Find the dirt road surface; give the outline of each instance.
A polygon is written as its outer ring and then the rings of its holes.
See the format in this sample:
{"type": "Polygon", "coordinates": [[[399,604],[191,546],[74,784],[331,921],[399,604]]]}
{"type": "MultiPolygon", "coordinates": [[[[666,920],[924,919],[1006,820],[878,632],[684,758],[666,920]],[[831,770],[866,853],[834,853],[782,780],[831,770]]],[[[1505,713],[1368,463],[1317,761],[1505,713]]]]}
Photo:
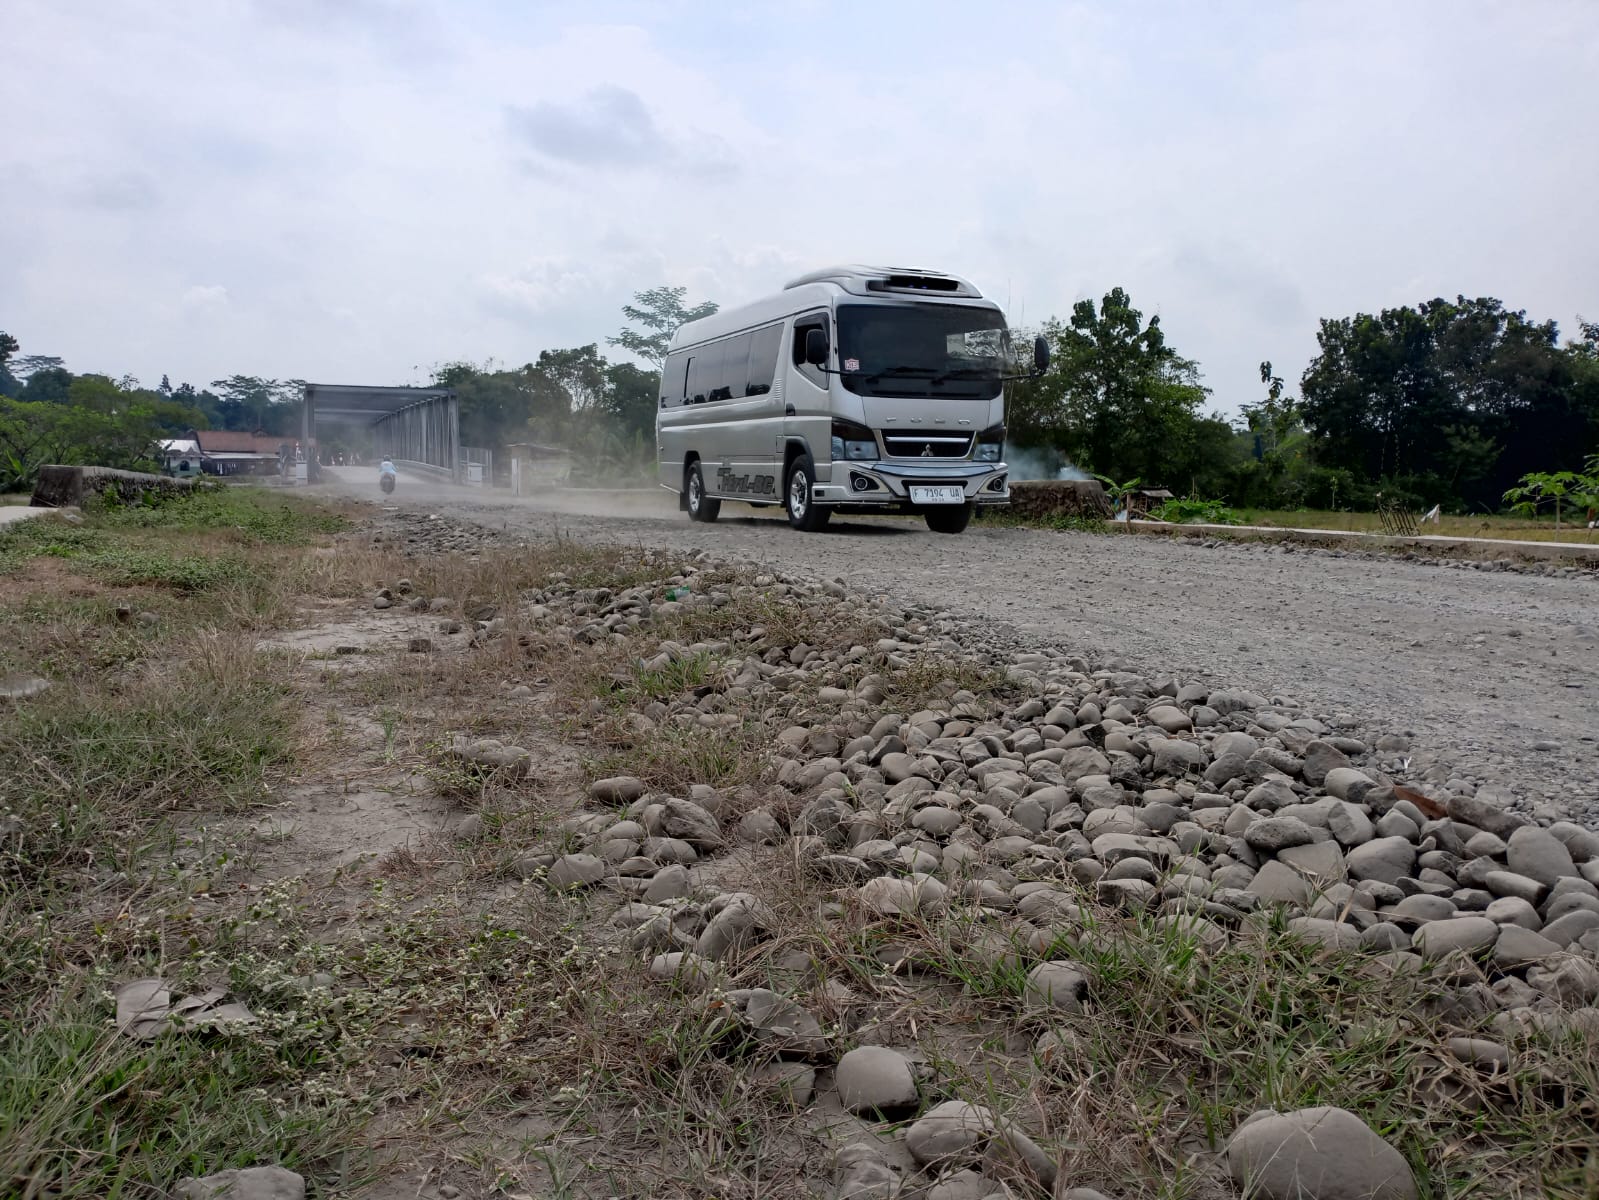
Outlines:
{"type": "MultiPolygon", "coordinates": [[[[525,536],[569,536],[595,541],[708,551],[720,558],[845,582],[853,588],[946,612],[970,624],[980,641],[1059,647],[1102,666],[1114,659],[1156,678],[1171,676],[1291,698],[1326,719],[1345,718],[1371,734],[1403,732],[1413,735],[1412,778],[1456,778],[1502,787],[1528,806],[1599,824],[1599,583],[1593,578],[1550,578],[1511,572],[1478,572],[1382,558],[1333,557],[1253,544],[1214,544],[1144,537],[974,526],[960,536],[935,535],[909,519],[838,518],[824,534],[792,532],[778,511],[728,504],[715,525],[691,524],[666,492],[556,494],[522,499],[403,480],[391,501],[525,536]]],[[[352,480],[335,488],[378,501],[376,481],[352,480]]]]}

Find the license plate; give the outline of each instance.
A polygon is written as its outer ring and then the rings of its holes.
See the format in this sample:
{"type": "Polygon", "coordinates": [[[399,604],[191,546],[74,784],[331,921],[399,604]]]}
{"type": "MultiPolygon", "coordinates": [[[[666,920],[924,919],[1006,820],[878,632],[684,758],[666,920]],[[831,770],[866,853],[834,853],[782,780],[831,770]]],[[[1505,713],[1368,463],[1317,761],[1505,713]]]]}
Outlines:
{"type": "Polygon", "coordinates": [[[957,504],[964,503],[966,499],[964,488],[960,486],[910,486],[909,491],[912,502],[918,504],[957,504]]]}

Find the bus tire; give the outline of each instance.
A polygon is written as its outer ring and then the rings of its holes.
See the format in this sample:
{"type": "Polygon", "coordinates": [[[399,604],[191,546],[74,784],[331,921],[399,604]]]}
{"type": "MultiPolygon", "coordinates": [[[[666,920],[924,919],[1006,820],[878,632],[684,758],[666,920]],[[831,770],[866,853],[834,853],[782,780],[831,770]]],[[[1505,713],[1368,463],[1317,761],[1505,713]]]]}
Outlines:
{"type": "Polygon", "coordinates": [[[691,520],[705,523],[714,522],[719,515],[721,500],[707,496],[700,463],[696,461],[689,466],[685,483],[686,507],[691,520]]]}
{"type": "Polygon", "coordinates": [[[972,516],[974,506],[969,503],[957,506],[953,505],[925,509],[924,516],[927,526],[932,532],[944,534],[959,534],[966,529],[972,516]]]}
{"type": "Polygon", "coordinates": [[[819,531],[827,525],[831,510],[814,502],[812,490],[815,482],[814,462],[808,453],[801,453],[791,462],[785,480],[785,506],[791,526],[796,529],[807,532],[819,531]]]}

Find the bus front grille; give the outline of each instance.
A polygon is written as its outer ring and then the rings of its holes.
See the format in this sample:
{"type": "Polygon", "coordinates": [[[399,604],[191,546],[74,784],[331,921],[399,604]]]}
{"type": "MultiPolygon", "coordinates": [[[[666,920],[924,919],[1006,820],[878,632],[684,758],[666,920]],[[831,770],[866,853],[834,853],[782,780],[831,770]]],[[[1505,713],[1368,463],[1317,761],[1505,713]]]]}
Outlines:
{"type": "Polygon", "coordinates": [[[911,459],[963,459],[969,455],[972,443],[972,435],[943,432],[933,433],[924,433],[912,431],[884,431],[882,435],[886,453],[890,458],[911,459]]]}

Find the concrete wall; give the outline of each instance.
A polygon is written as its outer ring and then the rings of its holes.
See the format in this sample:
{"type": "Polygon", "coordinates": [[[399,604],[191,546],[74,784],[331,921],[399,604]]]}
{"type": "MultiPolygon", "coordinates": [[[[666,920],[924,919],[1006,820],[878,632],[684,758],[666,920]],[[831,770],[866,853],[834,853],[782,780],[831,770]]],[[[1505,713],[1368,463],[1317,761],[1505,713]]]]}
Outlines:
{"type": "Polygon", "coordinates": [[[138,503],[150,492],[168,495],[188,494],[195,486],[217,486],[199,481],[102,467],[49,465],[41,468],[31,502],[31,506],[52,508],[81,505],[86,496],[113,493],[121,503],[138,503]]]}

